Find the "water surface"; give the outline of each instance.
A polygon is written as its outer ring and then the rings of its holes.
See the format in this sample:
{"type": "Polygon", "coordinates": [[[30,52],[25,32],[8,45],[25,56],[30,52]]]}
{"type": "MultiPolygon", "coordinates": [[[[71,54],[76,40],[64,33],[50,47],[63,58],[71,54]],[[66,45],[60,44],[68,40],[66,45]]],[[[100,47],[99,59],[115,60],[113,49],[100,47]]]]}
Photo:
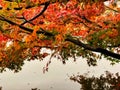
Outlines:
{"type": "Polygon", "coordinates": [[[48,59],[47,57],[45,60],[41,61],[36,60],[34,61],[26,61],[25,64],[20,72],[16,73],[13,72],[8,70],[6,72],[2,73],[0,73],[0,86],[2,86],[2,90],[31,90],[31,88],[37,88],[41,90],[80,90],[80,88],[79,84],[69,80],[69,76],[75,74],[75,75],[79,73],[80,74],[87,73],[89,71],[91,76],[92,75],[99,76],[99,75],[104,74],[105,71],[107,70],[113,73],[120,72],[119,67],[120,69],[120,64],[117,64],[113,66],[109,64],[111,63],[105,59],[98,61],[98,66],[94,67],[89,67],[84,59],[79,58],[75,63],[73,60],[71,60],[67,61],[66,65],[63,65],[62,62],[54,58],[52,61],[52,62],[49,67],[49,71],[44,74],[43,73],[43,67],[45,66],[48,59]]]}

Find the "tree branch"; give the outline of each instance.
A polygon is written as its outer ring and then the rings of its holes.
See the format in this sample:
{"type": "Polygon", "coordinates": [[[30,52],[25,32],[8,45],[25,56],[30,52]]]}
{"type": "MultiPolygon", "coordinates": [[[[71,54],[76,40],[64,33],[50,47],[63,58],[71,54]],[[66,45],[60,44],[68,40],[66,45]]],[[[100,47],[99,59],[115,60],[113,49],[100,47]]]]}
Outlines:
{"type": "Polygon", "coordinates": [[[110,10],[114,11],[115,12],[120,13],[119,11],[109,7],[110,6],[104,6],[110,10]]]}
{"type": "MultiPolygon", "coordinates": [[[[12,25],[16,25],[17,26],[25,31],[30,32],[28,33],[32,33],[34,30],[30,28],[28,28],[22,25],[17,24],[17,23],[10,20],[0,15],[0,20],[4,21],[12,25]]],[[[37,31],[37,34],[43,34],[49,36],[55,36],[51,33],[46,31],[41,28],[37,31]]]]}
{"type": "Polygon", "coordinates": [[[49,6],[50,2],[49,0],[48,2],[46,2],[43,4],[41,5],[45,5],[42,11],[38,14],[29,20],[25,20],[25,22],[24,22],[20,25],[24,25],[26,23],[34,20],[44,13],[48,6],[49,6]]]}
{"type": "Polygon", "coordinates": [[[115,53],[102,48],[98,47],[93,47],[87,44],[82,43],[81,41],[77,40],[70,36],[68,37],[64,40],[69,41],[73,43],[84,48],[85,49],[92,51],[101,53],[105,55],[110,56],[117,59],[120,59],[120,54],[115,53]]]}
{"type": "Polygon", "coordinates": [[[86,16],[82,15],[78,15],[81,19],[85,20],[87,23],[96,25],[97,27],[102,28],[102,26],[88,19],[86,16]]]}
{"type": "Polygon", "coordinates": [[[21,28],[21,29],[25,29],[24,30],[29,32],[32,33],[33,31],[33,30],[24,26],[18,24],[8,19],[1,15],[0,16],[0,20],[5,21],[8,23],[12,25],[15,25],[21,28]]]}

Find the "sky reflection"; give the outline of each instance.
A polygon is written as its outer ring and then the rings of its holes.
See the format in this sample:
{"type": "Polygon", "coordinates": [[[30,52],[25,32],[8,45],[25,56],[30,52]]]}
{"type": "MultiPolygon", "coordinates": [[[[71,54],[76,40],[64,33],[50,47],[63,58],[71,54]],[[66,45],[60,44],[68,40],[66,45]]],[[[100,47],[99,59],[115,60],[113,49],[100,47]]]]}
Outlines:
{"type": "Polygon", "coordinates": [[[42,70],[46,63],[48,59],[47,57],[45,60],[41,61],[41,62],[37,60],[28,62],[29,61],[25,62],[25,64],[20,72],[16,73],[13,72],[8,70],[6,72],[2,73],[0,73],[0,86],[2,86],[2,90],[31,90],[31,88],[37,88],[41,90],[80,90],[80,87],[78,83],[74,83],[72,80],[71,82],[68,76],[72,76],[74,74],[83,74],[88,72],[88,71],[90,72],[89,75],[99,76],[105,72],[107,70],[113,73],[119,72],[120,64],[117,64],[113,66],[110,65],[109,61],[105,60],[102,60],[98,61],[98,66],[92,67],[92,66],[90,67],[88,66],[86,61],[85,60],[80,58],[75,62],[72,60],[67,61],[67,64],[65,65],[62,64],[62,62],[56,59],[53,59],[52,62],[49,67],[49,71],[44,74],[42,70]]]}

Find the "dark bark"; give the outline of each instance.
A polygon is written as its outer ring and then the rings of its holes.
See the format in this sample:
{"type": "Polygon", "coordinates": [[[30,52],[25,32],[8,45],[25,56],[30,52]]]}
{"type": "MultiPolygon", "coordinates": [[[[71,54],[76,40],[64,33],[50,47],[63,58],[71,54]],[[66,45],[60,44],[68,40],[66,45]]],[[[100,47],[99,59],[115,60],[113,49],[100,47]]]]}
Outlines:
{"type": "Polygon", "coordinates": [[[41,5],[45,5],[42,11],[38,14],[29,20],[24,20],[26,21],[21,24],[22,25],[23,25],[28,22],[30,22],[34,20],[43,14],[46,10],[50,3],[51,2],[46,2],[43,4],[41,5]]]}
{"type": "Polygon", "coordinates": [[[79,46],[84,48],[85,49],[92,51],[101,53],[105,55],[110,56],[117,59],[120,59],[120,54],[115,53],[102,48],[98,47],[93,47],[87,44],[85,44],[78,40],[73,38],[74,37],[68,37],[64,40],[69,41],[79,46]]]}
{"type": "MultiPolygon", "coordinates": [[[[0,20],[4,21],[12,25],[16,25],[17,26],[25,31],[29,32],[30,33],[34,32],[33,31],[33,29],[25,27],[25,26],[17,24],[17,23],[10,20],[2,16],[0,16],[0,20]]],[[[53,36],[53,34],[44,30],[43,30],[41,27],[39,31],[36,32],[39,34],[44,34],[48,36],[53,36]]]]}

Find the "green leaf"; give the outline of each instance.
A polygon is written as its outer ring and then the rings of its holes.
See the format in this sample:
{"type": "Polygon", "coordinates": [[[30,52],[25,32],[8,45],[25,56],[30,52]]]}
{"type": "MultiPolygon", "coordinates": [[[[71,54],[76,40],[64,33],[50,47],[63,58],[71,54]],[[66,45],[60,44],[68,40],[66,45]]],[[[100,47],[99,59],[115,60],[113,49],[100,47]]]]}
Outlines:
{"type": "Polygon", "coordinates": [[[19,3],[23,0],[14,0],[18,3],[19,3]]]}

